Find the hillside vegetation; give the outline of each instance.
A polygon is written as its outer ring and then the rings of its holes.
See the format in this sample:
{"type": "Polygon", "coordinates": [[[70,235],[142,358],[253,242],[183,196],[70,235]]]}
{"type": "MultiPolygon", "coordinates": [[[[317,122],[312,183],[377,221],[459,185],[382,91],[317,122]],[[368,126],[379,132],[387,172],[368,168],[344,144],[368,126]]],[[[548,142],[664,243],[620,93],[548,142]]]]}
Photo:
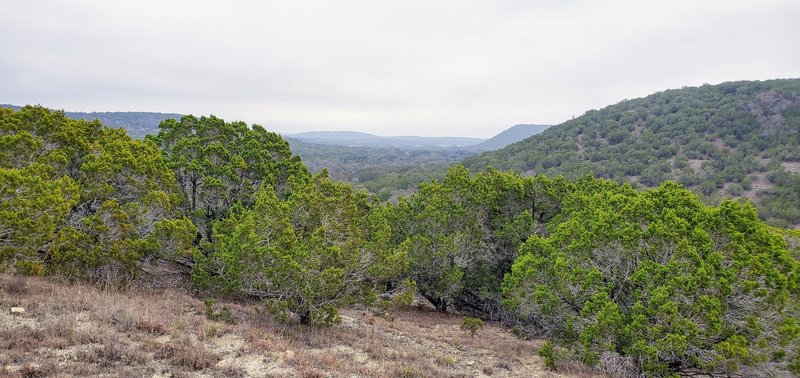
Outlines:
{"type": "MultiPolygon", "coordinates": [[[[313,132],[294,134],[286,137],[294,154],[299,155],[312,174],[326,169],[332,179],[351,183],[354,187],[363,188],[377,195],[383,200],[396,200],[398,196],[412,193],[418,183],[443,178],[449,166],[480,152],[499,148],[544,130],[549,126],[531,125],[516,125],[481,143],[482,139],[455,137],[384,137],[366,133],[345,131],[313,132]]],[[[180,120],[184,115],[173,113],[139,112],[79,112],[65,111],[64,115],[70,119],[91,121],[98,119],[105,127],[125,129],[133,139],[143,139],[148,135],[158,135],[160,123],[166,120],[180,120]]],[[[19,111],[23,107],[0,103],[0,107],[19,111]]]]}
{"type": "Polygon", "coordinates": [[[447,167],[475,154],[475,152],[463,149],[448,148],[428,149],[410,149],[355,147],[311,143],[297,139],[287,138],[293,153],[299,155],[312,173],[327,169],[332,179],[348,182],[355,187],[362,187],[378,195],[381,200],[396,200],[397,196],[411,193],[418,183],[429,181],[435,178],[442,179],[447,171],[447,167]]]}
{"type": "Polygon", "coordinates": [[[334,145],[356,147],[386,148],[409,149],[435,149],[464,148],[476,145],[484,141],[483,139],[466,137],[433,137],[411,136],[381,136],[362,132],[342,131],[316,131],[287,135],[287,137],[317,144],[334,145]]]}
{"type": "Polygon", "coordinates": [[[588,173],[622,182],[631,182],[644,187],[654,187],[666,180],[674,180],[686,186],[710,203],[718,203],[722,197],[746,197],[755,203],[762,218],[774,225],[800,227],[800,161],[800,79],[736,82],[664,91],[642,98],[624,101],[602,109],[588,111],[582,116],[553,127],[540,134],[502,149],[466,159],[463,163],[474,172],[490,167],[527,174],[563,175],[572,179],[588,173]]]}
{"type": "MultiPolygon", "coordinates": [[[[131,139],[123,130],[105,128],[98,121],[73,120],[41,107],[24,107],[20,111],[0,110],[0,269],[16,275],[49,275],[59,279],[94,282],[107,287],[134,287],[153,264],[177,268],[189,287],[220,299],[253,304],[258,314],[286,327],[355,328],[359,333],[369,326],[352,322],[352,308],[390,317],[422,298],[438,312],[463,314],[464,332],[480,332],[480,319],[501,322],[521,338],[547,338],[538,353],[549,368],[564,371],[580,366],[616,377],[669,376],[680,374],[768,377],[800,373],[800,233],[767,226],[748,202],[724,200],[714,207],[703,203],[690,191],[669,180],[648,191],[588,175],[573,179],[541,175],[527,176],[491,169],[472,174],[462,165],[451,167],[442,180],[421,184],[416,193],[386,204],[367,192],[330,179],[325,170],[312,175],[279,135],[258,126],[193,115],[161,122],[159,134],[141,141],[131,139]]],[[[159,325],[147,317],[141,327],[160,336],[175,327],[175,342],[164,347],[136,342],[115,350],[113,340],[88,353],[97,360],[146,361],[167,360],[193,369],[214,367],[218,357],[203,352],[195,338],[182,335],[189,325],[159,325]],[[149,353],[133,353],[144,346],[149,353]]],[[[452,317],[441,317],[428,329],[429,336],[453,341],[452,317]]],[[[207,303],[206,317],[216,321],[236,320],[233,310],[207,303]]],[[[66,325],[64,345],[84,344],[78,325],[66,325]]],[[[35,350],[45,337],[35,331],[19,330],[35,350]]],[[[414,367],[406,373],[384,373],[374,375],[418,376],[414,367]]],[[[163,286],[171,280],[154,274],[154,286],[163,286]]],[[[173,316],[180,309],[165,307],[173,316]]],[[[137,328],[133,316],[126,323],[137,328]]]]}
{"type": "Polygon", "coordinates": [[[489,139],[474,146],[474,149],[481,151],[488,151],[498,149],[540,133],[550,127],[550,125],[519,124],[507,129],[489,139]]]}
{"type": "Polygon", "coordinates": [[[354,187],[364,188],[377,195],[382,200],[396,201],[399,196],[411,194],[421,182],[444,179],[448,167],[480,152],[500,148],[539,133],[551,127],[547,125],[520,124],[507,129],[479,144],[458,147],[434,145],[429,141],[437,138],[421,138],[426,145],[419,147],[386,148],[341,145],[344,139],[351,143],[359,138],[369,141],[376,136],[364,133],[330,132],[304,133],[300,139],[295,135],[287,137],[293,152],[300,156],[311,171],[315,173],[327,168],[331,178],[352,183],[354,187]],[[327,142],[312,138],[329,138],[327,142]]]}
{"type": "MultiPolygon", "coordinates": [[[[175,113],[143,112],[136,112],[132,111],[122,112],[82,112],[68,111],[64,114],[71,119],[81,119],[89,121],[98,120],[105,126],[113,128],[124,128],[131,137],[135,139],[143,139],[146,135],[158,133],[158,125],[163,121],[169,119],[180,119],[183,115],[175,113]]],[[[22,107],[0,103],[0,107],[10,108],[19,111],[22,107]]]]}

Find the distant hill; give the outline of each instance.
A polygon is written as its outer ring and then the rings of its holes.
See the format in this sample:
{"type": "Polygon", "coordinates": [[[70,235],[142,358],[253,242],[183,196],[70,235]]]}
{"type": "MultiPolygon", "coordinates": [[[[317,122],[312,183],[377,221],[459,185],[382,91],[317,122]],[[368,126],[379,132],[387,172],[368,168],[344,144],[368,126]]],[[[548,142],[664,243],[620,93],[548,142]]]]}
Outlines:
{"type": "Polygon", "coordinates": [[[384,200],[412,192],[418,183],[444,178],[448,167],[477,152],[471,150],[456,148],[396,148],[356,147],[328,144],[311,143],[300,139],[286,138],[293,153],[298,155],[310,170],[316,173],[326,167],[331,178],[352,183],[355,187],[363,187],[376,194],[384,200]]]}
{"type": "Polygon", "coordinates": [[[436,143],[431,144],[429,138],[415,137],[382,137],[367,133],[343,131],[324,131],[296,134],[286,137],[293,152],[299,155],[307,166],[315,173],[326,167],[332,178],[352,183],[357,186],[362,186],[385,200],[412,192],[418,183],[438,179],[443,179],[449,166],[477,153],[502,147],[540,132],[551,126],[544,125],[527,125],[523,124],[514,126],[479,144],[464,146],[443,145],[436,143]],[[413,138],[411,144],[398,142],[398,138],[413,138]]]}
{"type": "MultiPolygon", "coordinates": [[[[81,119],[92,120],[97,119],[106,126],[114,128],[122,128],[126,129],[131,137],[139,139],[143,139],[146,134],[158,134],[158,126],[160,122],[166,119],[180,119],[181,114],[173,113],[141,112],[65,112],[66,116],[73,119],[81,119]]],[[[19,110],[20,106],[5,104],[0,104],[0,107],[4,107],[19,110]]]]}
{"type": "Polygon", "coordinates": [[[386,148],[460,148],[477,145],[486,139],[463,137],[432,137],[410,136],[380,136],[367,133],[348,131],[314,131],[295,134],[287,134],[283,136],[286,138],[297,139],[312,143],[333,145],[363,147],[386,148]]]}
{"type": "Polygon", "coordinates": [[[305,132],[287,135],[287,136],[298,139],[309,140],[334,141],[368,140],[381,138],[382,137],[370,133],[350,131],[313,131],[309,132],[305,132]]]}
{"type": "Polygon", "coordinates": [[[726,197],[747,197],[755,203],[761,216],[773,225],[800,227],[800,79],[734,82],[663,91],[643,98],[627,100],[600,110],[590,110],[582,116],[550,128],[539,134],[501,149],[465,159],[464,164],[474,171],[490,167],[530,174],[564,175],[572,178],[589,173],[645,187],[653,187],[665,180],[676,180],[704,197],[707,202],[715,203],[726,197]]]}
{"type": "Polygon", "coordinates": [[[473,147],[481,151],[488,151],[498,149],[540,133],[552,126],[550,125],[519,124],[505,130],[491,138],[473,147]]]}

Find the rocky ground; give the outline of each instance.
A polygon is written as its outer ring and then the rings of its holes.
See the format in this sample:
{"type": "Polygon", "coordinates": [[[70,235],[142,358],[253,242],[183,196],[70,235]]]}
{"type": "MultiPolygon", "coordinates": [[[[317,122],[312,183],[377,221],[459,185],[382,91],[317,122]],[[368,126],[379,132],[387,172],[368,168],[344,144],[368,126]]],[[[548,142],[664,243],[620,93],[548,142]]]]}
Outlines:
{"type": "Polygon", "coordinates": [[[344,310],[340,325],[327,328],[275,323],[259,304],[220,300],[212,305],[210,318],[202,295],[185,289],[147,290],[140,289],[116,290],[39,278],[23,278],[0,274],[0,376],[166,376],[350,377],[534,377],[593,376],[579,367],[557,372],[550,372],[536,354],[542,342],[520,340],[500,326],[489,324],[474,337],[460,329],[462,317],[438,313],[422,306],[398,310],[388,315],[378,316],[367,310],[344,310]],[[24,307],[24,313],[12,313],[11,307],[24,307]]]}

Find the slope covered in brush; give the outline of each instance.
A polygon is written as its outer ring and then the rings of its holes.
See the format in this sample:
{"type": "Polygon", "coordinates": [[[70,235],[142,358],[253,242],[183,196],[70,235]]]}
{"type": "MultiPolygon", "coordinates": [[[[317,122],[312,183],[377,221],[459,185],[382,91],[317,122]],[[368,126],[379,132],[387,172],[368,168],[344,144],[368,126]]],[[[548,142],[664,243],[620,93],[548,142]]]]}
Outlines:
{"type": "Polygon", "coordinates": [[[646,187],[654,187],[666,180],[676,180],[702,196],[707,201],[716,203],[723,197],[747,197],[755,203],[761,217],[776,225],[800,227],[800,159],[800,79],[732,82],[722,84],[663,91],[643,98],[629,100],[598,110],[590,110],[582,116],[553,127],[540,134],[498,150],[466,159],[464,164],[474,172],[490,167],[530,174],[562,175],[573,178],[590,172],[601,177],[633,182],[646,187]]]}
{"type": "Polygon", "coordinates": [[[542,132],[552,126],[550,125],[518,124],[507,129],[501,132],[489,139],[475,146],[475,148],[481,151],[486,151],[499,149],[508,145],[525,139],[542,132]]]}

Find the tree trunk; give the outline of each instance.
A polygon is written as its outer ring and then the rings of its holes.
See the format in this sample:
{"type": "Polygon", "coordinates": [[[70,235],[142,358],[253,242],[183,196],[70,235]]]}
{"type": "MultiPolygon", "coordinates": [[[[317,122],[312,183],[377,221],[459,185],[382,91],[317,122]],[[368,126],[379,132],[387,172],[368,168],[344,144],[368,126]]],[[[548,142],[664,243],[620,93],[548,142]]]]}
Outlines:
{"type": "Polygon", "coordinates": [[[430,295],[420,290],[417,291],[430,302],[438,311],[443,312],[447,312],[447,308],[448,306],[446,298],[441,298],[436,296],[430,295]]]}
{"type": "Polygon", "coordinates": [[[206,208],[206,238],[207,242],[211,243],[213,242],[212,235],[212,221],[213,219],[212,214],[212,210],[210,205],[209,204],[206,208]]]}
{"type": "Polygon", "coordinates": [[[193,211],[196,209],[197,185],[197,179],[193,177],[191,181],[191,211],[193,211]]]}

